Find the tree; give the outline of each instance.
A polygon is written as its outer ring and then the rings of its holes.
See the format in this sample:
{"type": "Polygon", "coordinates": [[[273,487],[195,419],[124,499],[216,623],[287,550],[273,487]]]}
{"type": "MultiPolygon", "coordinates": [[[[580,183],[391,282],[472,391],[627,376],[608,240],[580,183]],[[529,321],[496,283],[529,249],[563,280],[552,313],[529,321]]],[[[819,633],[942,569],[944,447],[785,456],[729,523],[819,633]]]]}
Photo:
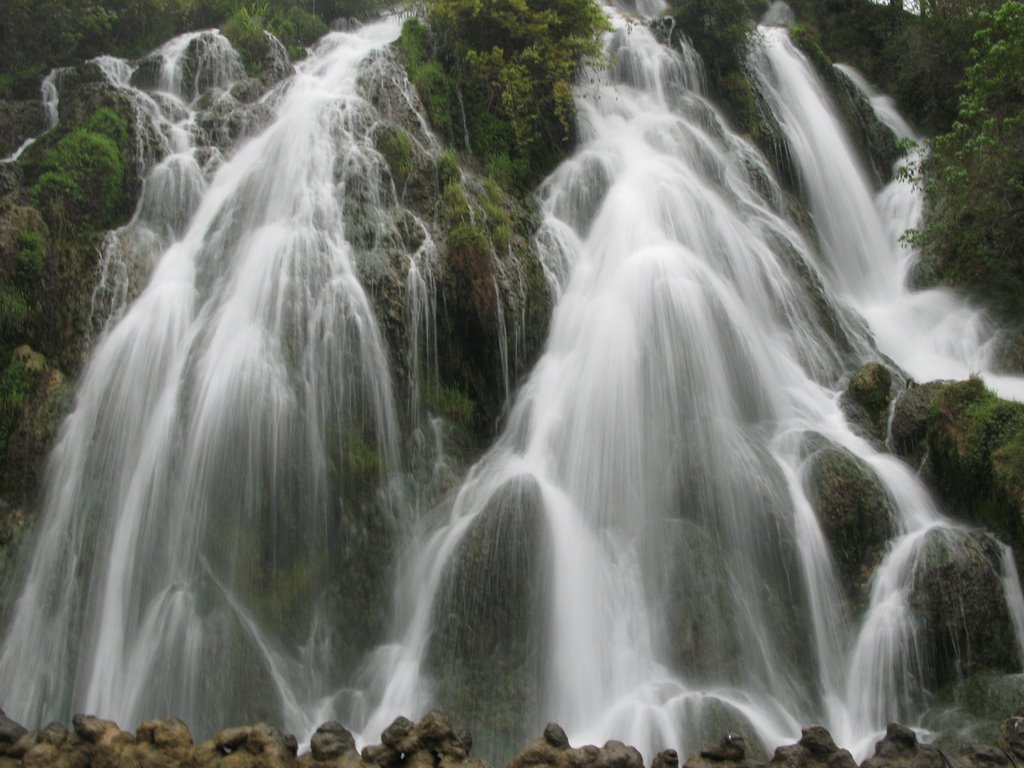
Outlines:
{"type": "Polygon", "coordinates": [[[971,53],[972,65],[966,70],[956,120],[949,132],[934,139],[931,158],[925,164],[929,212],[925,227],[918,237],[927,258],[944,282],[963,286],[990,302],[1008,319],[1024,322],[1024,119],[1024,4],[1014,1],[978,16],[979,26],[971,53]]]}

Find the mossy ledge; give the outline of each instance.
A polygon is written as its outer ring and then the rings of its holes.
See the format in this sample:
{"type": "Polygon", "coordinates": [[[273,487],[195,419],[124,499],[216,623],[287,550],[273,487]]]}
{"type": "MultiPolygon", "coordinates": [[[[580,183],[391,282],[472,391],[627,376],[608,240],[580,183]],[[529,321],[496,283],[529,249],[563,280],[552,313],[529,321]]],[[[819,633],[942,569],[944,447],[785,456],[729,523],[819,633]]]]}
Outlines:
{"type": "MultiPolygon", "coordinates": [[[[311,738],[309,751],[300,756],[295,735],[283,735],[268,723],[225,729],[197,746],[187,725],[178,719],[144,721],[134,734],[120,730],[115,723],[87,715],[75,715],[71,732],[55,722],[38,731],[29,731],[5,716],[0,709],[0,766],[48,766],[162,768],[182,767],[195,768],[295,768],[309,766],[348,768],[490,768],[490,764],[471,755],[473,737],[442,712],[432,710],[416,723],[400,716],[381,733],[381,743],[357,749],[354,737],[342,724],[333,721],[322,724],[311,738]]],[[[1024,757],[1024,718],[1012,717],[1002,724],[1000,746],[973,745],[952,756],[919,741],[913,729],[891,722],[884,737],[876,743],[874,755],[860,764],[862,768],[973,768],[1011,766],[1024,757]]],[[[743,734],[729,733],[717,745],[705,747],[685,760],[685,768],[858,768],[850,752],[836,745],[829,731],[819,725],[804,728],[797,743],[778,747],[768,762],[749,754],[743,734]]],[[[542,733],[509,761],[506,768],[645,768],[644,758],[637,749],[614,739],[601,746],[587,745],[573,749],[563,728],[550,722],[542,733]]],[[[679,768],[680,759],[675,749],[665,749],[653,756],[649,768],[679,768]]]]}

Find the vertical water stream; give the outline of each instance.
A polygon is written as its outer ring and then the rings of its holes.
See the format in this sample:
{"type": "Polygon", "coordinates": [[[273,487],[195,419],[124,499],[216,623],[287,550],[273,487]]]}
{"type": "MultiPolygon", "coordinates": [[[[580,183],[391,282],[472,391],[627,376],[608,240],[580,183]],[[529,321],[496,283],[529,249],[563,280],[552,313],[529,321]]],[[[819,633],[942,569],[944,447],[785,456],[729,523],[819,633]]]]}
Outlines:
{"type": "MultiPolygon", "coordinates": [[[[190,40],[169,42],[154,109],[168,116],[166,157],[149,176],[136,218],[109,242],[107,275],[116,275],[125,252],[153,269],[135,300],[111,277],[94,295],[100,336],[50,464],[39,542],[0,653],[0,689],[15,692],[4,705],[12,716],[34,723],[84,708],[129,726],[143,718],[174,714],[207,729],[260,717],[306,736],[315,723],[338,716],[371,741],[399,714],[414,716],[439,703],[469,721],[485,756],[501,756],[557,719],[576,743],[616,738],[637,745],[647,758],[668,745],[687,755],[734,727],[767,747],[797,737],[801,725],[823,721],[844,745],[862,750],[890,719],[920,717],[930,672],[908,603],[928,552],[993,556],[1019,642],[1024,605],[1005,553],[943,517],[911,470],[855,433],[842,412],[838,394],[851,370],[879,356],[885,319],[870,309],[903,300],[897,232],[914,205],[879,206],[811,70],[781,32],[764,28],[752,63],[791,146],[820,248],[791,220],[787,198],[762,155],[731,129],[703,94],[700,61],[689,47],[667,48],[645,27],[613,11],[607,69],[591,72],[577,93],[580,145],[539,190],[545,221],[537,239],[557,305],[544,354],[512,401],[505,429],[446,502],[417,521],[390,479],[400,467],[398,415],[388,353],[346,238],[344,185],[382,176],[367,133],[375,117],[356,87],[359,64],[399,34],[396,20],[328,36],[273,97],[270,126],[222,163],[201,164],[191,134],[196,87],[185,88],[177,65],[190,40]],[[824,449],[840,453],[875,479],[892,511],[862,612],[854,613],[807,486],[815,456],[824,449]],[[389,567],[407,539],[393,589],[389,567]],[[379,641],[389,606],[392,639],[379,641]]],[[[437,365],[432,243],[408,258],[412,372],[437,365]]],[[[234,53],[213,46],[214,87],[225,87],[238,72],[234,53]]],[[[127,87],[131,72],[106,61],[109,77],[127,87]]]]}

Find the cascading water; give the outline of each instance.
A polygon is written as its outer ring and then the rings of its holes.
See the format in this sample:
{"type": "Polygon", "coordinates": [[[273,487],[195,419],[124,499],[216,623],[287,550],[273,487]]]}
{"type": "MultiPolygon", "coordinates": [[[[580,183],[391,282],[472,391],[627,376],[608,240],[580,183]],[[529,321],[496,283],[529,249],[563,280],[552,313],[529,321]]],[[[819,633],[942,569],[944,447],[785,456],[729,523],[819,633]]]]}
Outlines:
{"type": "MultiPolygon", "coordinates": [[[[361,646],[374,641],[371,616],[386,599],[388,553],[396,538],[400,513],[385,481],[397,463],[395,404],[390,371],[377,323],[355,274],[343,216],[343,188],[350,176],[381,179],[381,162],[367,133],[373,122],[369,106],[355,91],[359,62],[397,36],[398,25],[390,20],[354,33],[329,35],[280,95],[277,121],[206,179],[200,168],[189,102],[198,95],[181,76],[182,56],[201,44],[194,77],[220,89],[242,73],[237,56],[222,38],[211,33],[182,37],[165,46],[152,94],[134,90],[142,113],[166,128],[165,158],[148,177],[136,217],[115,239],[135,256],[161,253],[142,292],[100,339],[80,382],[75,411],[66,422],[48,471],[41,529],[26,584],[13,610],[0,661],[7,710],[32,723],[86,709],[129,723],[157,714],[183,716],[207,728],[262,716],[304,733],[361,646]]],[[[128,89],[132,68],[115,61],[98,62],[112,83],[128,89]]]]}
{"type": "MultiPolygon", "coordinates": [[[[801,725],[824,720],[842,744],[862,751],[888,720],[920,718],[936,670],[909,606],[932,565],[972,557],[991,571],[1019,644],[1024,604],[1007,550],[944,519],[909,469],[852,432],[836,394],[852,367],[879,357],[867,328],[851,310],[900,299],[898,217],[879,208],[812,73],[781,33],[765,29],[753,65],[790,143],[821,244],[819,253],[788,217],[788,202],[762,155],[731,131],[701,92],[700,62],[689,46],[666,48],[645,28],[611,11],[610,63],[578,91],[580,148],[540,189],[545,220],[537,239],[556,306],[545,353],[513,402],[505,430],[445,505],[414,521],[399,476],[399,423],[388,353],[354,261],[344,189],[359,182],[366,217],[382,204],[382,160],[370,146],[373,109],[357,92],[358,67],[399,33],[394,20],[327,37],[290,80],[265,99],[275,115],[267,128],[225,160],[196,149],[194,100],[205,87],[224,88],[241,70],[209,32],[201,46],[219,52],[189,81],[176,64],[197,38],[179,38],[162,49],[150,93],[137,92],[166,141],[132,223],[107,242],[105,277],[93,299],[98,340],[49,468],[39,540],[0,655],[0,684],[9,714],[34,724],[84,708],[127,725],[156,715],[180,715],[202,730],[262,717],[306,736],[317,722],[336,716],[373,741],[394,717],[440,705],[469,720],[481,751],[494,758],[525,742],[547,719],[560,721],[576,742],[621,738],[650,756],[665,746],[687,754],[736,727],[766,747],[797,737],[801,725]],[[819,456],[830,451],[875,479],[888,510],[864,612],[853,615],[809,487],[819,456]],[[408,538],[395,586],[392,642],[380,644],[389,565],[408,538]],[[147,286],[132,298],[129,263],[149,274],[147,286]]],[[[417,250],[406,255],[413,423],[419,418],[416,386],[436,361],[433,242],[425,229],[417,250]]],[[[141,76],[113,60],[96,63],[122,88],[141,76]]]]}
{"type": "MultiPolygon", "coordinates": [[[[669,52],[644,29],[618,20],[608,56],[614,65],[579,94],[581,148],[544,185],[548,278],[560,298],[544,355],[519,395],[503,436],[469,475],[442,525],[425,536],[399,590],[401,641],[381,650],[371,675],[380,703],[363,730],[369,739],[398,711],[419,712],[432,700],[478,716],[486,744],[498,752],[524,740],[548,718],[562,722],[576,741],[622,738],[648,755],[668,744],[686,755],[733,724],[771,745],[796,736],[799,724],[824,720],[842,742],[863,753],[891,719],[917,719],[925,709],[932,663],[909,604],[934,558],[959,559],[974,551],[997,586],[1017,578],[1001,549],[944,519],[905,464],[880,453],[848,428],[835,391],[849,365],[877,356],[863,330],[830,296],[855,304],[903,293],[890,265],[901,257],[852,152],[807,64],[778,33],[766,29],[759,61],[764,87],[787,133],[822,244],[822,274],[814,251],[783,215],[782,196],[762,158],[731,133],[699,92],[700,75],[693,54],[669,52]],[[863,617],[849,615],[820,523],[804,491],[814,456],[814,433],[858,463],[879,482],[891,508],[891,543],[883,546],[863,617]]],[[[1003,610],[1020,641],[1018,589],[1008,589],[1003,610]]]]}

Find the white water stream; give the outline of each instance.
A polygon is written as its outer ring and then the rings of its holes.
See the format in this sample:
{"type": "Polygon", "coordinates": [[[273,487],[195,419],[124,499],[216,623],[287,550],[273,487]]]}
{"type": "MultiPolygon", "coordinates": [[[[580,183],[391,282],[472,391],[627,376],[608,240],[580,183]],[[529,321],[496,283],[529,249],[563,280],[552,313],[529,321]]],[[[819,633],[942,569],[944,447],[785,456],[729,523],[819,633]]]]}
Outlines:
{"type": "MultiPolygon", "coordinates": [[[[322,720],[337,716],[371,743],[396,715],[420,716],[463,674],[447,613],[470,604],[458,568],[477,563],[499,611],[525,605],[526,619],[513,625],[527,661],[499,673],[501,658],[483,671],[495,689],[469,691],[484,702],[516,699],[527,714],[481,741],[497,750],[518,746],[551,719],[564,725],[574,743],[620,738],[650,757],[666,746],[687,756],[734,727],[767,747],[796,739],[801,726],[820,721],[860,757],[889,720],[919,718],[926,675],[907,599],[924,551],[939,537],[956,550],[970,535],[942,516],[907,465],[877,450],[848,426],[838,396],[850,370],[884,352],[920,380],[987,363],[965,320],[938,330],[928,314],[950,311],[946,294],[905,292],[906,258],[896,237],[919,214],[913,190],[896,184],[876,199],[807,63],[778,30],[763,29],[753,64],[789,140],[822,247],[818,252],[793,222],[768,163],[704,99],[696,54],[666,48],[645,28],[614,13],[607,71],[593,71],[578,91],[580,147],[542,186],[544,266],[558,301],[544,354],[514,400],[505,430],[447,504],[414,525],[386,479],[399,469],[399,429],[387,352],[346,241],[341,195],[348,174],[380,178],[366,135],[374,114],[355,88],[359,64],[399,34],[395,20],[328,36],[279,93],[273,123],[210,174],[201,170],[190,131],[194,109],[171,76],[157,105],[177,137],[148,180],[133,226],[146,228],[154,272],[137,300],[113,290],[96,297],[110,323],[96,345],[51,463],[39,541],[0,654],[0,690],[15,692],[1,703],[12,717],[37,724],[84,708],[129,727],[150,716],[178,715],[207,729],[259,715],[305,737],[322,720]],[[873,576],[866,611],[852,616],[815,512],[805,492],[810,432],[844,448],[875,474],[892,503],[894,536],[873,576]],[[367,543],[414,530],[395,583],[392,641],[371,650],[356,643],[361,605],[345,602],[358,583],[360,557],[380,575],[391,567],[367,543]],[[370,446],[381,459],[371,520],[344,477],[345,457],[370,446]],[[527,576],[487,567],[529,540],[527,576]]],[[[1024,606],[1010,557],[997,564],[1019,640],[1024,606]]],[[[416,321],[432,325],[431,282],[411,263],[416,321]]],[[[170,74],[188,46],[178,39],[165,49],[170,74]]],[[[432,339],[435,329],[416,325],[412,337],[432,339]]]]}

